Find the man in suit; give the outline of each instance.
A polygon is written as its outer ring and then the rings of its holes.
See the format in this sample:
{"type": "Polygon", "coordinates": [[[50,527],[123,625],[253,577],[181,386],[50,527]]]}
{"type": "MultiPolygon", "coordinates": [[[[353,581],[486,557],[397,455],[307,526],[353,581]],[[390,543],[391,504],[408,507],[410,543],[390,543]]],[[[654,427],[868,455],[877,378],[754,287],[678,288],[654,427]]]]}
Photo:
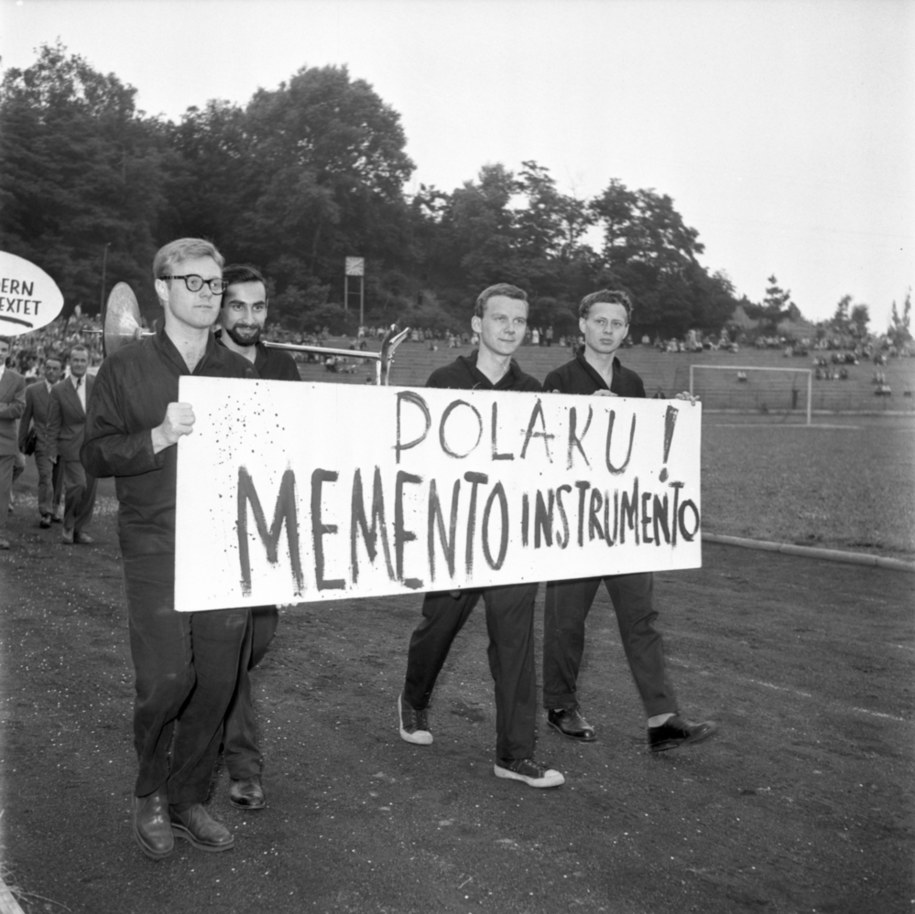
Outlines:
{"type": "MultiPolygon", "coordinates": [[[[223,754],[230,780],[229,799],[235,807],[250,810],[265,808],[266,800],[262,782],[263,757],[258,745],[255,711],[251,693],[250,671],[263,659],[274,636],[278,623],[278,610],[274,605],[251,608],[249,639],[243,653],[236,690],[226,715],[223,754]]],[[[251,265],[229,265],[222,270],[226,288],[222,299],[218,322],[218,340],[221,345],[245,358],[254,365],[259,378],[264,380],[301,381],[296,362],[289,352],[264,346],[260,339],[266,323],[268,304],[265,278],[251,265]]]]}
{"type": "Polygon", "coordinates": [[[86,418],[86,406],[91,395],[95,380],[88,372],[89,350],[84,344],[78,343],[71,348],[68,362],[71,375],[60,381],[52,388],[49,401],[47,432],[49,450],[52,461],[59,462],[65,501],[62,542],[66,544],[90,544],[94,541],[84,530],[91,519],[95,504],[97,480],[87,474],[80,460],[80,449],[83,443],[86,418]]]}
{"type": "Polygon", "coordinates": [[[25,394],[25,410],[19,423],[19,448],[24,454],[30,431],[34,430],[36,441],[33,454],[38,474],[38,508],[40,516],[39,527],[50,528],[52,521],[60,521],[59,506],[62,488],[60,468],[62,464],[52,462],[47,433],[47,425],[51,391],[54,385],[59,382],[63,374],[62,359],[54,353],[46,357],[43,365],[44,379],[27,386],[25,394]]]}
{"type": "Polygon", "coordinates": [[[10,338],[0,337],[0,550],[10,550],[10,543],[6,536],[6,530],[13,475],[19,453],[18,444],[18,421],[25,409],[25,380],[19,373],[6,366],[11,349],[10,338]]]}

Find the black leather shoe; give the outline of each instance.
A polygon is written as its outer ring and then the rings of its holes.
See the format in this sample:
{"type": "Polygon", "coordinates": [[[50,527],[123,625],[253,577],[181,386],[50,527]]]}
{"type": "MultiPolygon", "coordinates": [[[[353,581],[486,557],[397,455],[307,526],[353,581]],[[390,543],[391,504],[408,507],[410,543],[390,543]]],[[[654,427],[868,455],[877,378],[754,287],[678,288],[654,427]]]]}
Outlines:
{"type": "Polygon", "coordinates": [[[223,825],[211,817],[202,804],[196,803],[183,810],[175,806],[170,806],[171,824],[173,835],[188,841],[196,848],[210,852],[219,852],[231,849],[234,845],[234,835],[223,825]]]}
{"type": "Polygon", "coordinates": [[[255,776],[245,779],[232,780],[229,789],[229,798],[232,805],[239,808],[254,810],[263,809],[266,805],[265,794],[259,776],[255,776]]]}
{"type": "Polygon", "coordinates": [[[174,840],[168,808],[167,799],[164,793],[155,793],[145,797],[135,797],[133,824],[134,835],[142,851],[152,859],[161,859],[171,854],[174,848],[174,840]]]}
{"type": "Polygon", "coordinates": [[[596,740],[594,728],[583,718],[578,709],[554,709],[548,711],[548,724],[564,736],[579,741],[588,742],[596,740]]]}
{"type": "Polygon", "coordinates": [[[699,742],[713,736],[718,730],[718,725],[710,721],[695,723],[685,721],[676,714],[662,725],[648,728],[648,740],[650,749],[653,753],[699,742]]]}

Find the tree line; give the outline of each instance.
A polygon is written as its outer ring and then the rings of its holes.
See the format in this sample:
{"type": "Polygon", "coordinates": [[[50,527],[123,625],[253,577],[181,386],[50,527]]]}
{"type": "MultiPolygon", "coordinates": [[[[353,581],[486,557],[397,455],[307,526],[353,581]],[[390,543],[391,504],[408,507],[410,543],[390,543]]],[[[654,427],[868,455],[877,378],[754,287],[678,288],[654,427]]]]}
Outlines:
{"type": "Polygon", "coordinates": [[[583,199],[561,193],[546,166],[527,160],[513,171],[502,164],[483,165],[477,177],[450,191],[423,185],[412,195],[404,191],[414,171],[400,117],[364,80],[351,78],[346,67],[304,67],[274,90],[259,89],[245,106],[218,100],[187,109],[178,123],[145,114],[136,108],[136,91],[112,74],[102,74],[60,44],[42,46],[32,67],[6,70],[0,88],[0,248],[37,263],[58,281],[69,307],[91,314],[102,311],[107,291],[116,280],[131,284],[148,319],[158,314],[149,271],[154,253],[163,241],[187,235],[211,238],[229,259],[256,263],[270,278],[271,318],[290,330],[307,332],[326,326],[337,332],[353,332],[359,302],[344,302],[343,264],[347,255],[365,257],[364,298],[366,324],[402,323],[437,330],[464,330],[474,294],[490,283],[507,280],[531,294],[531,324],[554,327],[557,334],[576,332],[574,307],[584,293],[607,285],[627,289],[635,299],[634,336],[682,337],[691,329],[717,334],[728,322],[738,301],[727,275],[709,272],[697,259],[704,251],[698,231],[685,223],[670,197],[653,189],[630,189],[614,178],[595,198],[583,199]]]}

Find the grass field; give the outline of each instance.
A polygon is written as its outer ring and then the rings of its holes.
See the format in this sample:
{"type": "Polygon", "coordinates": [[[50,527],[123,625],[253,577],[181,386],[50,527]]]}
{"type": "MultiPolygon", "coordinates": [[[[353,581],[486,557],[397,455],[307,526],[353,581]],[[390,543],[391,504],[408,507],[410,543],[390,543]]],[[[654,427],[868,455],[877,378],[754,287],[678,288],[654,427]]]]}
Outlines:
{"type": "MultiPolygon", "coordinates": [[[[805,428],[805,410],[737,408],[716,409],[699,390],[703,404],[702,485],[703,530],[708,533],[846,550],[915,561],[915,401],[900,394],[915,388],[915,358],[892,360],[884,372],[895,393],[888,398],[873,396],[873,365],[850,366],[848,381],[814,382],[833,397],[833,409],[816,409],[819,393],[815,385],[813,423],[805,428]]],[[[621,360],[641,374],[650,393],[659,388],[668,394],[689,387],[689,364],[752,365],[760,367],[810,367],[808,359],[787,359],[778,351],[715,352],[666,354],[638,345],[623,352],[621,360]]],[[[405,343],[397,351],[391,381],[398,386],[421,386],[433,369],[470,350],[429,349],[425,344],[405,343]]],[[[330,373],[319,363],[302,361],[299,370],[306,381],[367,384],[374,381],[374,362],[361,362],[353,373],[330,373]]],[[[538,379],[571,356],[567,348],[524,346],[517,360],[538,379]]],[[[113,488],[103,481],[96,510],[100,513],[115,511],[113,488]]],[[[24,506],[30,502],[28,472],[16,487],[24,506]]],[[[716,372],[717,380],[728,379],[730,372],[716,372]]],[[[335,340],[327,345],[345,348],[345,341],[335,340]]],[[[730,382],[737,388],[736,371],[730,382]]]]}
{"type": "MultiPolygon", "coordinates": [[[[767,412],[747,403],[717,404],[698,388],[703,404],[703,529],[710,533],[847,550],[915,560],[915,401],[904,393],[915,389],[915,358],[894,359],[883,369],[894,394],[889,397],[874,397],[873,364],[850,365],[848,381],[814,381],[812,426],[806,428],[803,398],[793,411],[780,374],[752,376],[749,385],[770,385],[767,412]]],[[[736,394],[745,386],[736,380],[737,366],[811,368],[811,359],[787,358],[776,350],[666,354],[638,345],[621,353],[622,362],[640,373],[650,394],[659,389],[668,395],[689,388],[689,364],[733,366],[735,371],[714,372],[715,384],[729,384],[736,394]]],[[[433,369],[470,350],[429,349],[427,345],[406,342],[397,351],[390,382],[399,386],[422,385],[433,369]]],[[[524,368],[539,379],[571,356],[567,348],[524,346],[517,357],[524,368]]],[[[365,383],[374,377],[373,363],[363,362],[352,374],[332,374],[316,363],[300,364],[304,380],[365,383]]]]}
{"type": "Polygon", "coordinates": [[[815,420],[811,427],[758,420],[744,421],[738,416],[709,414],[703,418],[702,495],[705,532],[847,550],[908,559],[915,559],[915,418],[851,416],[838,421],[815,420]]]}
{"type": "MultiPolygon", "coordinates": [[[[690,365],[711,365],[723,370],[713,372],[696,370],[696,389],[707,409],[728,409],[780,416],[803,416],[806,411],[806,370],[814,370],[813,357],[785,357],[781,351],[748,349],[735,353],[720,351],[668,354],[642,345],[623,350],[620,357],[623,363],[642,375],[649,396],[659,393],[668,396],[690,387],[690,365]],[[743,368],[788,369],[783,372],[749,372],[747,382],[738,381],[737,372],[743,368]],[[796,405],[792,410],[794,389],[799,390],[796,405]]],[[[892,392],[890,396],[876,396],[874,380],[876,366],[867,362],[847,366],[848,380],[813,380],[812,410],[819,413],[862,412],[880,414],[899,412],[915,415],[915,358],[897,358],[881,368],[892,392]]],[[[458,354],[470,352],[470,348],[429,350],[428,344],[405,342],[397,349],[390,383],[403,386],[422,385],[433,369],[450,361],[458,354]]],[[[569,348],[523,346],[516,357],[527,372],[541,380],[551,369],[572,357],[569,348]]],[[[374,362],[353,362],[351,373],[329,373],[322,364],[302,362],[299,369],[306,380],[363,383],[374,380],[374,362]]],[[[346,340],[330,340],[328,346],[349,348],[346,340]]]]}

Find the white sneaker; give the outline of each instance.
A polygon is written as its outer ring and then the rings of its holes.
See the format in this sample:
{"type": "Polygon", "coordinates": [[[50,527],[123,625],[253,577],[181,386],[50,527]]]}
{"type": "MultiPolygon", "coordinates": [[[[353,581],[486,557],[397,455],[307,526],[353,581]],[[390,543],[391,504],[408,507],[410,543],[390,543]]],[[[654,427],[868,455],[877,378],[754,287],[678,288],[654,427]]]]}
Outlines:
{"type": "Polygon", "coordinates": [[[407,742],[417,745],[430,745],[433,741],[433,736],[428,727],[428,709],[416,710],[406,702],[401,693],[397,702],[400,737],[407,742]]]}
{"type": "Polygon", "coordinates": [[[565,782],[564,776],[559,772],[540,764],[531,758],[524,759],[506,760],[500,759],[494,766],[494,773],[497,777],[521,781],[531,787],[538,788],[545,788],[558,787],[565,782]]]}

